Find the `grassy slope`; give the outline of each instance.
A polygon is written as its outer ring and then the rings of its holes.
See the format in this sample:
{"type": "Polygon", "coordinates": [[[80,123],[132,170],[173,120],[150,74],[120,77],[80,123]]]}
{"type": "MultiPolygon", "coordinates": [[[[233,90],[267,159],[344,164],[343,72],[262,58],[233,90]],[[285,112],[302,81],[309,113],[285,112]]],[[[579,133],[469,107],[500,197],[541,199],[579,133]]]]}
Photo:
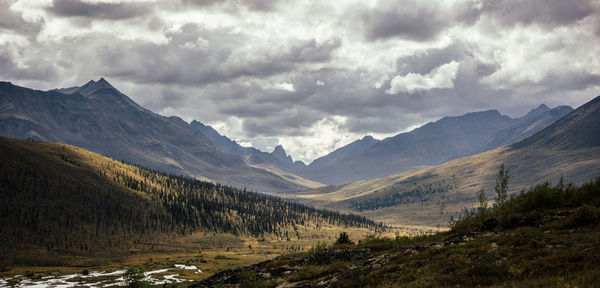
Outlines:
{"type": "MultiPolygon", "coordinates": [[[[169,255],[177,255],[200,266],[206,273],[196,277],[205,277],[221,269],[247,264],[271,258],[282,253],[304,250],[321,241],[330,241],[343,227],[324,224],[317,227],[310,220],[304,225],[281,227],[279,235],[269,234],[259,237],[198,231],[183,236],[166,231],[135,233],[137,227],[118,227],[111,233],[96,233],[97,226],[82,218],[87,214],[97,217],[103,215],[112,220],[108,221],[98,220],[109,224],[120,220],[115,215],[125,215],[123,222],[132,219],[145,219],[153,215],[166,215],[164,208],[144,194],[111,181],[117,171],[139,180],[143,180],[138,173],[141,169],[74,146],[52,143],[34,142],[0,137],[0,153],[3,160],[0,164],[0,176],[24,181],[34,192],[12,194],[10,181],[3,181],[0,190],[4,204],[0,219],[0,225],[3,231],[20,231],[16,219],[23,217],[32,221],[39,221],[38,230],[32,229],[21,232],[29,235],[22,242],[2,233],[0,247],[0,271],[10,266],[9,273],[22,273],[26,271],[69,270],[73,268],[56,268],[64,266],[105,267],[112,269],[133,263],[146,263],[152,267],[170,264],[169,255]],[[51,217],[32,215],[27,211],[46,211],[51,217]],[[61,247],[47,244],[53,239],[61,243],[61,247]],[[27,171],[37,171],[34,181],[27,171]],[[224,258],[217,255],[231,255],[224,258]]],[[[361,237],[370,232],[369,228],[350,228],[355,239],[361,237]]]]}
{"type": "Polygon", "coordinates": [[[254,266],[221,273],[193,287],[222,287],[226,283],[249,287],[260,284],[264,287],[312,287],[316,286],[331,287],[600,287],[600,268],[596,265],[600,259],[600,177],[581,186],[567,185],[538,185],[525,194],[517,196],[502,207],[473,214],[456,223],[451,231],[416,237],[398,237],[394,239],[382,237],[368,237],[358,244],[346,245],[333,244],[328,247],[319,247],[307,253],[283,256],[254,266]]]}
{"type": "Polygon", "coordinates": [[[260,164],[256,165],[249,165],[252,167],[262,169],[269,172],[274,174],[282,178],[291,183],[304,187],[311,188],[309,189],[323,187],[326,185],[316,182],[291,173],[283,171],[273,165],[269,164],[260,164]]]}
{"type": "Polygon", "coordinates": [[[413,190],[417,185],[439,187],[447,191],[428,194],[423,205],[418,197],[414,202],[379,209],[362,211],[362,215],[390,224],[401,224],[433,226],[437,225],[446,226],[451,216],[458,217],[463,208],[475,205],[478,191],[483,187],[486,191],[489,199],[493,199],[493,187],[499,163],[504,163],[512,171],[511,192],[516,192],[528,188],[530,184],[545,181],[557,182],[562,175],[568,181],[579,183],[596,176],[600,173],[600,148],[589,148],[570,151],[547,149],[528,149],[510,150],[507,146],[480,154],[455,160],[441,165],[382,178],[357,182],[341,186],[313,190],[294,196],[299,200],[320,207],[334,208],[342,210],[350,210],[351,201],[363,201],[371,197],[413,190]],[[443,204],[445,213],[439,213],[443,204]]]}

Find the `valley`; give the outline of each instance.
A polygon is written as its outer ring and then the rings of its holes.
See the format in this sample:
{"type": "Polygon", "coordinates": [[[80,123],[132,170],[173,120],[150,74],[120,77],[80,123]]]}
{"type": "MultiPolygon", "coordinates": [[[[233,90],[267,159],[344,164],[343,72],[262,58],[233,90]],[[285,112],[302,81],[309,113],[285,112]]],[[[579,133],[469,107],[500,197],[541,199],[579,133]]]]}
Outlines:
{"type": "Polygon", "coordinates": [[[581,183],[600,174],[600,125],[600,98],[597,97],[556,122],[528,138],[514,144],[472,156],[450,161],[441,165],[382,178],[355,182],[345,185],[331,186],[289,194],[288,198],[316,206],[355,212],[390,225],[400,224],[444,227],[462,214],[465,208],[470,208],[476,205],[478,192],[483,189],[491,201],[495,196],[492,190],[499,165],[503,163],[511,172],[510,194],[515,194],[535,183],[547,182],[556,183],[562,178],[566,182],[581,183]]]}
{"type": "MultiPolygon", "coordinates": [[[[0,222],[3,232],[0,236],[0,285],[87,285],[98,286],[125,285],[125,270],[141,267],[146,271],[145,279],[154,285],[196,286],[241,271],[286,263],[298,255],[313,255],[339,247],[333,244],[343,231],[361,249],[379,241],[399,241],[405,243],[429,242],[453,234],[481,202],[478,196],[482,188],[488,205],[495,201],[494,184],[500,164],[504,164],[510,171],[509,194],[514,196],[531,188],[532,183],[584,183],[600,174],[600,97],[572,111],[567,107],[549,108],[542,105],[517,120],[495,112],[481,112],[443,119],[423,126],[445,136],[434,139],[423,137],[432,145],[471,138],[472,144],[453,142],[463,151],[439,154],[434,146],[424,149],[418,141],[402,153],[414,155],[408,163],[426,167],[388,176],[337,185],[326,185],[298,175],[298,169],[329,169],[342,162],[344,167],[386,167],[399,159],[387,157],[388,164],[350,164],[348,159],[380,147],[406,147],[393,141],[415,141],[425,133],[419,130],[382,140],[365,137],[308,165],[293,160],[280,144],[270,153],[241,146],[200,122],[185,123],[180,119],[159,116],[140,107],[101,78],[83,86],[42,92],[3,83],[2,134],[26,139],[0,138],[0,172],[2,201],[0,222]],[[462,124],[490,116],[501,123],[486,136],[460,134],[473,128],[462,124]],[[79,108],[96,115],[96,119],[65,126],[59,117],[77,117],[79,108]],[[114,108],[118,114],[129,113],[128,118],[101,116],[114,108]],[[99,134],[77,130],[98,124],[99,134]],[[102,97],[111,97],[112,104],[98,102],[102,97]],[[439,133],[437,129],[448,129],[457,135],[439,133]],[[128,126],[126,130],[112,129],[109,125],[128,126]],[[28,105],[39,107],[40,111],[32,112],[28,105]],[[52,97],[59,99],[60,105],[52,104],[52,97]],[[517,138],[515,143],[495,148],[517,138]],[[154,124],[140,124],[141,118],[154,124]],[[468,156],[451,160],[461,153],[468,156]],[[81,143],[82,148],[68,143],[81,143]]],[[[306,275],[263,279],[243,271],[242,283],[281,283],[292,282],[309,283],[317,275],[338,275],[348,264],[326,268],[303,262],[290,273],[313,269],[306,275]]],[[[371,251],[359,257],[379,257],[371,251]]],[[[338,260],[344,263],[352,252],[338,260]]],[[[494,239],[505,234],[485,235],[494,239]]]]}

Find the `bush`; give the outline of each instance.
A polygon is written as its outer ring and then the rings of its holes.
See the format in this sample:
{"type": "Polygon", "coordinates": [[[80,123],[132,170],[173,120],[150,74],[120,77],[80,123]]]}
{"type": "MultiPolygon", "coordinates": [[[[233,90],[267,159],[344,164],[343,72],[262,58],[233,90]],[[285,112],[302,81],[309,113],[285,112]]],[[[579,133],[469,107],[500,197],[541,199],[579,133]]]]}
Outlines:
{"type": "Polygon", "coordinates": [[[349,235],[345,232],[341,232],[340,235],[336,241],[335,244],[344,245],[352,245],[355,243],[349,239],[349,235]]]}
{"type": "Polygon", "coordinates": [[[572,227],[593,224],[597,223],[598,219],[598,208],[585,204],[575,210],[575,211],[567,220],[567,225],[572,227]]]}

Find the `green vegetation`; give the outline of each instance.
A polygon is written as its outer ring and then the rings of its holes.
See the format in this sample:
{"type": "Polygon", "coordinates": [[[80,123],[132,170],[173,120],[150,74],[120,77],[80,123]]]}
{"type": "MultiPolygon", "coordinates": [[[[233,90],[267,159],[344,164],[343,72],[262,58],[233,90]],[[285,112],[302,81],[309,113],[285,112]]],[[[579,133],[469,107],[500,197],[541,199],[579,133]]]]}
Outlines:
{"type": "Polygon", "coordinates": [[[496,184],[494,189],[497,195],[496,202],[497,206],[503,206],[505,203],[507,199],[508,191],[508,181],[510,180],[509,169],[504,170],[506,169],[505,168],[503,163],[500,167],[496,181],[496,184]]]}
{"type": "MultiPolygon", "coordinates": [[[[485,193],[480,194],[481,204],[479,208],[471,209],[459,220],[454,223],[450,231],[436,234],[405,237],[398,235],[395,239],[371,236],[354,245],[337,243],[325,247],[319,246],[306,253],[278,257],[264,266],[258,265],[245,272],[269,278],[270,273],[289,271],[276,279],[295,286],[363,287],[600,287],[600,268],[596,265],[600,259],[600,177],[581,185],[559,183],[554,186],[544,183],[531,188],[514,197],[506,199],[503,205],[486,208],[485,193]]],[[[224,276],[211,278],[199,283],[197,287],[209,287],[223,283],[224,276]]],[[[508,179],[506,172],[498,178],[508,179]]],[[[507,187],[509,181],[505,181],[501,186],[507,187]]]]}
{"type": "MultiPolygon", "coordinates": [[[[65,263],[63,258],[75,258],[87,256],[102,256],[117,250],[124,252],[136,247],[153,249],[163,243],[198,232],[231,234],[240,237],[274,237],[288,239],[301,237],[300,230],[308,226],[316,229],[330,227],[379,227],[380,225],[361,216],[341,214],[337,212],[316,209],[303,205],[231,187],[180,176],[169,175],[127,164],[69,145],[0,138],[0,196],[2,200],[0,204],[0,255],[3,260],[11,259],[13,264],[28,266],[59,266],[65,263]],[[21,254],[16,251],[29,251],[33,248],[42,249],[55,254],[49,257],[21,254]]],[[[89,263],[85,266],[106,265],[107,257],[97,257],[97,263],[89,263]]]]}
{"type": "Polygon", "coordinates": [[[340,235],[336,241],[335,244],[342,245],[351,245],[355,243],[351,241],[347,232],[341,232],[340,235]]]}

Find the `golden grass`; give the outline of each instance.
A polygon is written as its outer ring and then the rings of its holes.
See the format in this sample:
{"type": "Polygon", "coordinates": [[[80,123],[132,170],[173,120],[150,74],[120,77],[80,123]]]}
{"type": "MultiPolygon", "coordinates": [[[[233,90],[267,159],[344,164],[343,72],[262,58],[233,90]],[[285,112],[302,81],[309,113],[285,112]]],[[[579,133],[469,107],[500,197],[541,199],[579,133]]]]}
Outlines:
{"type": "Polygon", "coordinates": [[[428,229],[447,228],[451,217],[457,220],[464,208],[471,208],[477,205],[477,196],[480,189],[485,189],[489,201],[493,201],[495,196],[493,190],[499,165],[503,163],[511,170],[510,193],[516,193],[532,184],[546,181],[557,182],[562,175],[566,182],[580,183],[600,175],[600,148],[569,151],[530,149],[510,150],[507,146],[472,156],[458,159],[439,165],[377,179],[360,181],[340,186],[309,190],[293,195],[285,196],[291,199],[323,208],[328,208],[348,212],[355,212],[350,209],[350,201],[361,201],[367,197],[413,190],[416,184],[437,186],[444,185],[452,186],[444,193],[439,193],[423,203],[417,201],[396,206],[364,211],[359,214],[389,225],[412,225],[428,229]],[[421,179],[413,181],[416,177],[421,179]]]}

